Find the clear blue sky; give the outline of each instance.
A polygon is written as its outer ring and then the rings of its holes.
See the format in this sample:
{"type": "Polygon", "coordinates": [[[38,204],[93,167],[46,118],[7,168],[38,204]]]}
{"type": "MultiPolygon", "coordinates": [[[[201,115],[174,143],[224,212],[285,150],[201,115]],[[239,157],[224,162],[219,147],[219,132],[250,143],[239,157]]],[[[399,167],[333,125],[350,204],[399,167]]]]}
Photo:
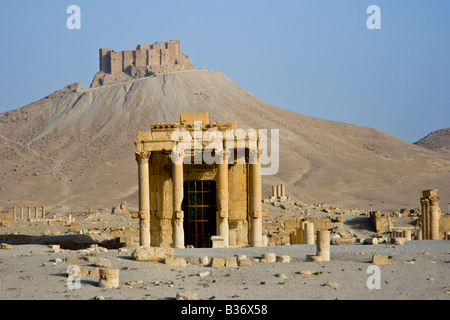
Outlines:
{"type": "Polygon", "coordinates": [[[83,88],[87,88],[98,69],[98,49],[104,47],[120,50],[134,49],[136,45],[176,39],[181,40],[181,50],[192,59],[196,69],[201,67],[222,72],[251,93],[268,103],[306,115],[376,128],[409,142],[414,142],[434,130],[450,127],[450,0],[388,0],[351,0],[265,1],[261,0],[187,1],[44,0],[40,1],[4,0],[0,2],[0,60],[2,64],[0,76],[0,112],[15,109],[39,99],[73,82],[80,81],[83,88]],[[73,3],[81,8],[81,30],[70,30],[66,27],[67,7],[73,3]],[[381,8],[381,30],[369,30],[365,24],[370,15],[366,13],[367,7],[373,4],[381,8]]]}

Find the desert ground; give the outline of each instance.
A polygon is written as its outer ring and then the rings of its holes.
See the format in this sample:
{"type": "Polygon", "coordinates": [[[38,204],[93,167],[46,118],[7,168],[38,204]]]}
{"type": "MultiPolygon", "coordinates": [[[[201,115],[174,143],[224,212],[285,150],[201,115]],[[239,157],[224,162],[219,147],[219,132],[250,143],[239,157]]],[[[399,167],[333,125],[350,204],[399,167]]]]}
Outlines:
{"type": "MultiPolygon", "coordinates": [[[[0,251],[0,299],[5,300],[87,300],[95,299],[114,300],[175,300],[179,296],[195,296],[200,300],[373,300],[450,300],[450,242],[445,240],[413,240],[401,245],[394,245],[386,241],[372,246],[359,241],[352,245],[330,245],[331,260],[323,262],[311,262],[306,260],[306,256],[316,254],[316,245],[293,245],[235,248],[197,248],[175,249],[174,256],[184,258],[188,265],[182,267],[168,265],[163,262],[141,262],[130,259],[135,247],[108,249],[94,244],[78,250],[52,249],[49,239],[61,237],[86,238],[88,234],[77,234],[65,235],[67,226],[50,226],[42,221],[17,221],[12,223],[9,229],[27,236],[35,235],[36,239],[27,244],[13,244],[0,251]],[[95,266],[104,266],[105,261],[120,272],[118,289],[106,289],[98,286],[99,276],[95,266]],[[217,258],[230,258],[245,255],[251,262],[251,266],[240,266],[216,268],[200,263],[200,257],[217,258]],[[387,264],[379,266],[380,288],[369,288],[374,274],[369,267],[373,266],[372,259],[374,254],[387,256],[387,264]],[[80,274],[80,286],[77,290],[70,286],[74,278],[68,278],[70,266],[77,266],[85,271],[80,274]],[[290,257],[290,262],[262,263],[261,258],[264,253],[274,253],[278,256],[286,255],[290,257]]],[[[136,226],[138,222],[127,215],[116,215],[108,213],[87,215],[84,220],[77,214],[76,219],[84,226],[136,226]]],[[[361,219],[361,216],[347,216],[344,225],[361,238],[368,237],[373,233],[360,227],[355,230],[355,224],[350,223],[352,219],[361,219]]],[[[92,238],[98,242],[99,238],[92,234],[92,238]]]]}

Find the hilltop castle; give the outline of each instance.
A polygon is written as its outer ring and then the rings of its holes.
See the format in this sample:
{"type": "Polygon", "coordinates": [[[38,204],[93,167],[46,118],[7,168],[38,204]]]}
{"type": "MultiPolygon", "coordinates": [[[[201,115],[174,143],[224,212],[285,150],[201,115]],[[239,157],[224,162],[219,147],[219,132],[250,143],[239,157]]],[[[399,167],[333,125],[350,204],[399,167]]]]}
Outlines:
{"type": "Polygon", "coordinates": [[[99,51],[99,62],[100,70],[95,76],[91,85],[93,87],[121,82],[144,77],[154,74],[168,73],[193,69],[193,64],[187,55],[180,52],[180,40],[171,40],[167,42],[157,42],[153,44],[139,44],[135,49],[126,51],[115,51],[108,48],[101,48],[99,51]]]}

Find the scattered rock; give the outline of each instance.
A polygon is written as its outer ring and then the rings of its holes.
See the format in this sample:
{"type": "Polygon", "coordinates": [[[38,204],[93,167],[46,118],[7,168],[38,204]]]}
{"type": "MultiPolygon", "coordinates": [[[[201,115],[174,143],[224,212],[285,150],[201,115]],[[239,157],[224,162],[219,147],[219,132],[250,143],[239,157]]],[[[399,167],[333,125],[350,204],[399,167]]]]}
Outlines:
{"type": "Polygon", "coordinates": [[[94,263],[96,267],[103,268],[111,268],[112,266],[111,261],[109,259],[105,258],[99,258],[97,259],[96,259],[95,263],[94,263]]]}
{"type": "Polygon", "coordinates": [[[286,280],[287,278],[287,276],[283,273],[277,273],[279,274],[275,274],[275,276],[281,279],[286,280]]]}
{"type": "Polygon", "coordinates": [[[226,260],[221,258],[212,258],[210,263],[210,267],[215,268],[221,268],[225,267],[226,260]]]}
{"type": "Polygon", "coordinates": [[[250,266],[251,264],[251,260],[249,259],[240,259],[238,263],[238,266],[243,267],[250,266]]]}
{"type": "Polygon", "coordinates": [[[334,282],[328,281],[330,282],[326,282],[326,283],[322,285],[325,286],[326,286],[336,290],[340,290],[340,285],[338,284],[340,283],[334,282]]]}
{"type": "Polygon", "coordinates": [[[212,274],[212,272],[210,271],[206,271],[202,272],[199,272],[198,276],[202,278],[206,277],[212,274]]]}
{"type": "Polygon", "coordinates": [[[176,298],[176,300],[199,300],[199,299],[196,293],[182,293],[184,294],[177,293],[176,298]]]}
{"type": "Polygon", "coordinates": [[[384,255],[374,254],[372,258],[372,263],[376,265],[384,265],[388,264],[388,256],[384,255]]]}
{"type": "Polygon", "coordinates": [[[286,255],[280,255],[276,257],[276,260],[277,262],[288,263],[290,262],[290,256],[286,255]]]}
{"type": "Polygon", "coordinates": [[[231,258],[226,258],[226,259],[225,263],[226,267],[237,267],[237,261],[236,257],[229,257],[231,258]]]}
{"type": "Polygon", "coordinates": [[[263,262],[262,259],[263,260],[268,263],[275,263],[276,261],[276,254],[274,253],[264,253],[262,256],[261,261],[262,262],[263,262]]]}
{"type": "Polygon", "coordinates": [[[186,267],[187,265],[187,263],[185,259],[181,257],[176,257],[178,258],[166,258],[164,261],[165,264],[169,266],[178,267],[186,267]]]}
{"type": "Polygon", "coordinates": [[[150,247],[146,248],[138,248],[134,250],[131,256],[131,259],[138,261],[153,262],[157,262],[162,261],[167,258],[171,258],[174,257],[174,249],[172,248],[150,247]]]}
{"type": "Polygon", "coordinates": [[[8,244],[2,243],[0,246],[1,249],[6,250],[10,250],[12,249],[12,245],[8,244]]]}

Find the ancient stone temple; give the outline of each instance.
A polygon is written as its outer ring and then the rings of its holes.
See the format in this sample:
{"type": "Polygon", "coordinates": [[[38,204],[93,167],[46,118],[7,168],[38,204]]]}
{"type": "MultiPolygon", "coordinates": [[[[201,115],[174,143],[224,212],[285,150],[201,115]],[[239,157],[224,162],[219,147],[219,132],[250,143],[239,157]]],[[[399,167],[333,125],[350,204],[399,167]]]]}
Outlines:
{"type": "Polygon", "coordinates": [[[260,138],[258,131],[238,130],[235,122],[209,122],[209,115],[205,113],[181,114],[179,123],[159,123],[151,126],[151,132],[139,132],[135,141],[139,180],[140,245],[146,247],[152,246],[182,248],[189,245],[197,248],[213,246],[211,238],[219,239],[224,247],[263,246],[262,229],[260,138]]]}

